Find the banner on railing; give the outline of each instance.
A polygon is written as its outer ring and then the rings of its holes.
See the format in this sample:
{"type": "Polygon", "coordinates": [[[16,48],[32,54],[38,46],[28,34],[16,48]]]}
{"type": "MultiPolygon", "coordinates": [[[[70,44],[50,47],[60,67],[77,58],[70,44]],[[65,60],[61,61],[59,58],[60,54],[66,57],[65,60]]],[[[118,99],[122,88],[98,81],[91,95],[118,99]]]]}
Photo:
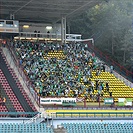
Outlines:
{"type": "Polygon", "coordinates": [[[86,99],[84,98],[77,98],[77,100],[76,98],[77,102],[82,102],[86,99]]]}
{"type": "Polygon", "coordinates": [[[132,106],[132,98],[118,98],[118,106],[132,106]]]}
{"type": "Polygon", "coordinates": [[[104,104],[110,104],[110,105],[114,103],[114,99],[112,98],[104,98],[104,104]]]}
{"type": "Polygon", "coordinates": [[[45,105],[52,105],[50,104],[61,105],[65,106],[70,105],[76,105],[76,98],[40,98],[40,104],[45,105]]]}

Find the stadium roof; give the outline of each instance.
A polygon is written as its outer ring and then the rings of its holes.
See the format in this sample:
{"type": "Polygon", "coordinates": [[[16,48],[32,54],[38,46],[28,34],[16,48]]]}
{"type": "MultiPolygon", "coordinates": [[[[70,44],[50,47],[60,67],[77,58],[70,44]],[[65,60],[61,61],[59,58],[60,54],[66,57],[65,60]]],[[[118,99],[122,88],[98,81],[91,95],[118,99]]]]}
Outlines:
{"type": "Polygon", "coordinates": [[[84,11],[88,8],[94,6],[102,1],[103,0],[0,0],[0,18],[3,19],[8,19],[10,18],[10,14],[14,14],[16,20],[28,22],[41,22],[50,23],[57,22],[62,19],[60,18],[63,16],[69,17],[73,17],[76,14],[82,13],[84,11]]]}

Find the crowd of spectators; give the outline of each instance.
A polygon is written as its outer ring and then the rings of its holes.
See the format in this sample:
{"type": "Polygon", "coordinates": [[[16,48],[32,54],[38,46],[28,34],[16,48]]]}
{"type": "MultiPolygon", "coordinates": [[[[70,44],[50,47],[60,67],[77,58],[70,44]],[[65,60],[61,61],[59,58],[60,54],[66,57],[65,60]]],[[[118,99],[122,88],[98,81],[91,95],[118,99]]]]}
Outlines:
{"type": "Polygon", "coordinates": [[[105,71],[105,65],[98,60],[94,53],[91,54],[88,50],[88,46],[87,44],[77,43],[66,43],[65,45],[61,45],[57,42],[40,42],[20,41],[16,41],[11,44],[15,49],[17,56],[19,60],[19,64],[23,67],[25,72],[28,76],[33,84],[33,88],[38,92],[38,94],[44,97],[51,96],[55,97],[59,96],[72,97],[79,97],[94,98],[95,91],[97,91],[96,97],[97,96],[102,96],[104,87],[106,86],[108,92],[109,91],[109,87],[108,83],[105,83],[98,80],[94,81],[91,81],[92,75],[92,71],[95,70],[96,72],[96,76],[97,76],[102,72],[100,71],[105,71]],[[66,57],[62,59],[58,59],[53,57],[43,58],[46,57],[50,51],[54,52],[55,51],[62,51],[66,57]]]}

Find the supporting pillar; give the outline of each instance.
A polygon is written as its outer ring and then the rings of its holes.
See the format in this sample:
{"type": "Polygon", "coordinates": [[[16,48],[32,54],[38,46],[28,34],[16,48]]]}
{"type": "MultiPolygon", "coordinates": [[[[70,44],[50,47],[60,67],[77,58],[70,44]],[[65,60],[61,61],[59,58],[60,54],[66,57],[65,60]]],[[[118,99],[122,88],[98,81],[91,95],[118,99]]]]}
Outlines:
{"type": "Polygon", "coordinates": [[[14,14],[10,14],[10,20],[14,20],[15,18],[14,14]]]}
{"type": "Polygon", "coordinates": [[[61,40],[62,44],[65,44],[66,42],[66,17],[62,17],[61,22],[61,40]]]}
{"type": "MultiPolygon", "coordinates": [[[[131,77],[132,75],[131,79],[132,77],[132,85],[133,83],[133,43],[131,46],[131,60],[132,64],[131,62],[131,67],[132,71],[131,69],[132,72],[131,77]]],[[[133,3],[132,5],[132,43],[133,41],[133,3]]]]}
{"type": "Polygon", "coordinates": [[[55,38],[58,39],[57,33],[58,35],[58,30],[56,24],[56,23],[51,24],[53,25],[53,27],[54,31],[53,31],[55,34],[55,38]]]}
{"type": "Polygon", "coordinates": [[[70,22],[67,22],[68,34],[70,34],[70,22]]]}

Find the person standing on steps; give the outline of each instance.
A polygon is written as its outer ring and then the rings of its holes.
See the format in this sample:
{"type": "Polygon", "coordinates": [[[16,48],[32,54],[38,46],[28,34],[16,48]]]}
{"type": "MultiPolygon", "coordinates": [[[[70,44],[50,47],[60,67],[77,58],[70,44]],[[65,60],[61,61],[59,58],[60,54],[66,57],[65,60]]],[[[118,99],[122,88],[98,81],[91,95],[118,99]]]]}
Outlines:
{"type": "Polygon", "coordinates": [[[6,98],[4,96],[2,105],[4,106],[6,102],[6,98]]]}
{"type": "Polygon", "coordinates": [[[112,74],[114,69],[112,65],[110,67],[110,73],[112,74]]]}

